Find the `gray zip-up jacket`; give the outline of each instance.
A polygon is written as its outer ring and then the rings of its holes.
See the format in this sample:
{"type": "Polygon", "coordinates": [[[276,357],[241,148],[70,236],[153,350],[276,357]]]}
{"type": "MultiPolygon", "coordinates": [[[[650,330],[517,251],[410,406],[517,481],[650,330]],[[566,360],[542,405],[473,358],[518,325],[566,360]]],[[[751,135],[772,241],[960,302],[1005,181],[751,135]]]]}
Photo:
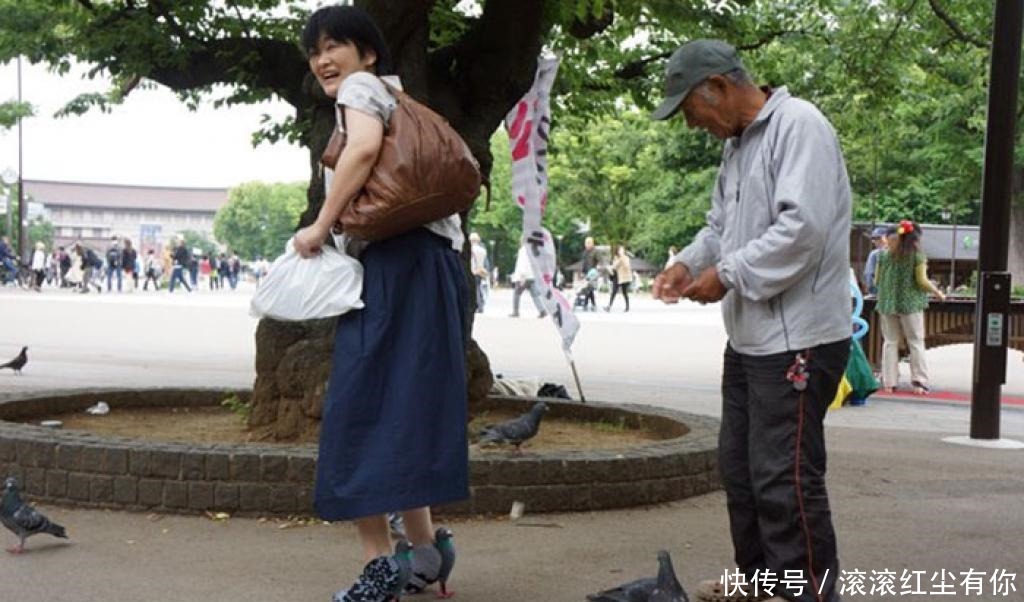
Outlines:
{"type": "Polygon", "coordinates": [[[790,95],[784,86],[775,90],[754,121],[740,135],[727,141],[706,225],[677,257],[694,276],[714,265],[728,291],[721,304],[730,345],[740,354],[761,355],[800,350],[851,337],[849,238],[851,222],[851,194],[843,156],[834,129],[814,105],[790,95]]]}

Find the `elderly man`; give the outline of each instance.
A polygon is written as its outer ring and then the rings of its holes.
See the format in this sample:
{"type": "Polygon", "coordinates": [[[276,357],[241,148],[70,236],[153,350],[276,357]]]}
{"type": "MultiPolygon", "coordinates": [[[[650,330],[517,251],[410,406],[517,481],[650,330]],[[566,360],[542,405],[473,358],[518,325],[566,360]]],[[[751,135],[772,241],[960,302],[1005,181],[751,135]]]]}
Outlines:
{"type": "Polygon", "coordinates": [[[822,602],[836,600],[837,550],[825,480],[826,464],[823,419],[846,366],[850,346],[849,247],[851,195],[842,153],[834,129],[814,105],[790,95],[786,88],[760,88],[753,84],[732,46],[719,40],[695,40],[675,51],[666,69],[666,98],[652,116],[664,120],[681,113],[690,128],[700,128],[726,142],[706,226],[656,280],[654,295],[671,304],[684,297],[703,303],[720,301],[729,342],[724,352],[722,421],[719,438],[719,465],[726,496],[738,576],[702,583],[697,599],[754,599],[751,584],[729,592],[740,581],[766,576],[777,584],[771,592],[757,591],[759,598],[822,602]],[[782,585],[782,577],[799,574],[799,580],[782,585]]]}

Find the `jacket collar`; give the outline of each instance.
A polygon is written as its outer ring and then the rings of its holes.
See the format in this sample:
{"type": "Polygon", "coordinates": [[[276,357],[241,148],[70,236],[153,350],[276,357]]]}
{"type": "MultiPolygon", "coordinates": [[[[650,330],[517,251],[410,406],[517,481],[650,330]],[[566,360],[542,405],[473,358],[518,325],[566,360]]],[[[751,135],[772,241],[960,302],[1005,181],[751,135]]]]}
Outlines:
{"type": "Polygon", "coordinates": [[[779,106],[783,102],[791,97],[786,86],[782,86],[774,89],[767,89],[770,94],[769,98],[756,117],[753,122],[749,125],[747,129],[754,125],[763,121],[768,121],[779,106]]]}
{"type": "Polygon", "coordinates": [[[735,136],[729,139],[730,145],[734,148],[740,147],[744,138],[751,132],[760,128],[762,123],[768,122],[776,110],[783,102],[791,97],[786,86],[782,86],[777,88],[763,88],[770,94],[765,104],[761,109],[753,121],[744,128],[743,133],[739,136],[735,136]]]}

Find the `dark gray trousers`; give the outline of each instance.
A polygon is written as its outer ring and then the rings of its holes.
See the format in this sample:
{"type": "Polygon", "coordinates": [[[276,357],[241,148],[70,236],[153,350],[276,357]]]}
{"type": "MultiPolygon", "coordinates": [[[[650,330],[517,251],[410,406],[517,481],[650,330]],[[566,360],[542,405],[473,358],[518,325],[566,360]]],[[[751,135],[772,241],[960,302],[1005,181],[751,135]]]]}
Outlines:
{"type": "Polygon", "coordinates": [[[847,339],[800,351],[807,359],[808,387],[800,393],[785,376],[798,351],[763,356],[739,354],[729,345],[725,350],[722,391],[723,405],[719,444],[719,463],[726,495],[736,566],[751,579],[755,571],[771,571],[780,584],[773,592],[789,600],[804,602],[834,602],[840,599],[836,591],[838,556],[825,481],[826,461],[823,420],[845,370],[851,342],[847,339]],[[798,571],[805,583],[801,594],[796,587],[787,589],[780,585],[786,571],[798,571]]]}

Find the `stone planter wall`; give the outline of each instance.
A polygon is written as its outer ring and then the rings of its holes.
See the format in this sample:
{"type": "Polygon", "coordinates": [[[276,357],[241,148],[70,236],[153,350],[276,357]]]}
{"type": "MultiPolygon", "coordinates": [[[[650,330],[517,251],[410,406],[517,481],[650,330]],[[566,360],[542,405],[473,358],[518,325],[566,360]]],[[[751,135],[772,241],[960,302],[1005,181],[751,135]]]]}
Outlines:
{"type": "MultiPolygon", "coordinates": [[[[227,445],[196,445],[99,436],[82,432],[58,430],[13,422],[84,409],[103,399],[115,410],[126,407],[215,406],[232,393],[246,399],[248,391],[161,389],[157,390],[72,391],[20,397],[0,396],[0,474],[18,477],[26,494],[34,499],[76,506],[181,513],[221,511],[245,515],[311,515],[316,450],[314,446],[291,447],[265,444],[227,445]]],[[[719,487],[716,452],[718,422],[713,419],[645,406],[550,402],[550,415],[644,426],[669,438],[625,450],[527,453],[520,457],[491,454],[470,458],[472,499],[437,509],[443,513],[464,514],[507,513],[513,501],[524,501],[531,512],[584,511],[662,503],[704,493],[719,487]]],[[[526,409],[534,400],[522,398],[490,399],[479,404],[526,409]]]]}

